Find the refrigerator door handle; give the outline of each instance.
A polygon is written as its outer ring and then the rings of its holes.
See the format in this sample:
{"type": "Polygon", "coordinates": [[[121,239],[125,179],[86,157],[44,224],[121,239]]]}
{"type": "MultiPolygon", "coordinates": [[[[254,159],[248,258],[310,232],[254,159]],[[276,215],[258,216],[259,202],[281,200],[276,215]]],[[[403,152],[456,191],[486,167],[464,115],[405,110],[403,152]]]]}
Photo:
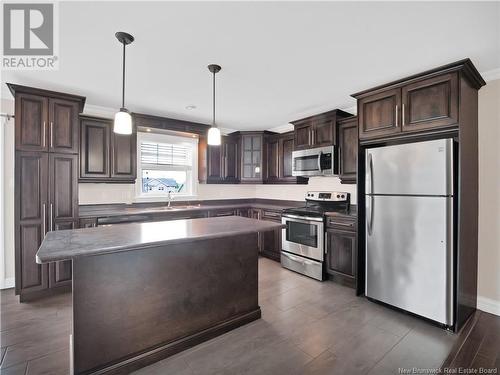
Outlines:
{"type": "Polygon", "coordinates": [[[371,234],[372,236],[373,230],[373,219],[374,203],[373,201],[374,197],[372,196],[368,196],[367,199],[368,199],[367,204],[367,229],[369,237],[371,234]]]}
{"type": "Polygon", "coordinates": [[[372,235],[373,223],[373,211],[374,207],[373,196],[373,158],[371,153],[368,153],[367,161],[368,163],[368,168],[367,179],[366,184],[370,186],[367,189],[369,196],[366,196],[367,202],[367,227],[368,235],[372,235]]]}
{"type": "Polygon", "coordinates": [[[365,180],[366,188],[366,194],[373,194],[373,159],[372,155],[368,150],[367,159],[367,165],[366,182],[365,180]]]}

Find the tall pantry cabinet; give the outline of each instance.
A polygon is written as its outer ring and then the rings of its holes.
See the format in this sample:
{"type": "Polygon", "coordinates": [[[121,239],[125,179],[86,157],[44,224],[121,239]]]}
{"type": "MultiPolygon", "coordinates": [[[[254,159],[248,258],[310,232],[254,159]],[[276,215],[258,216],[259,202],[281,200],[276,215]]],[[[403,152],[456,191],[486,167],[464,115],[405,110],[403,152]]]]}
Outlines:
{"type": "Polygon", "coordinates": [[[15,254],[16,270],[15,291],[20,297],[21,303],[50,293],[54,290],[71,289],[71,261],[66,261],[41,265],[36,263],[36,253],[47,231],[76,228],[78,219],[78,186],[79,114],[83,109],[85,97],[61,93],[12,84],[7,84],[15,99],[15,254]]]}

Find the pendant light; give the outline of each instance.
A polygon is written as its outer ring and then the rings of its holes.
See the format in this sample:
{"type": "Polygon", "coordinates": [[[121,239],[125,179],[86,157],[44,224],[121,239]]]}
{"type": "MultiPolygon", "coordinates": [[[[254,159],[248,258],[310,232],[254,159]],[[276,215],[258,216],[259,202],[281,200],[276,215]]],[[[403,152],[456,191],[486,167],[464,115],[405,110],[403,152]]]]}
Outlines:
{"type": "Polygon", "coordinates": [[[215,120],[215,113],[216,109],[215,105],[216,101],[215,82],[215,75],[221,70],[221,66],[214,64],[208,65],[209,70],[213,75],[213,115],[212,126],[208,132],[208,139],[207,141],[208,145],[221,145],[221,134],[219,129],[217,128],[215,120]]]}
{"type": "Polygon", "coordinates": [[[115,36],[119,42],[123,44],[123,60],[122,69],[123,67],[122,76],[122,105],[119,112],[115,113],[113,132],[119,134],[125,134],[127,135],[132,133],[132,118],[129,111],[125,107],[125,50],[126,46],[134,41],[134,37],[128,33],[122,32],[116,32],[115,36]]]}

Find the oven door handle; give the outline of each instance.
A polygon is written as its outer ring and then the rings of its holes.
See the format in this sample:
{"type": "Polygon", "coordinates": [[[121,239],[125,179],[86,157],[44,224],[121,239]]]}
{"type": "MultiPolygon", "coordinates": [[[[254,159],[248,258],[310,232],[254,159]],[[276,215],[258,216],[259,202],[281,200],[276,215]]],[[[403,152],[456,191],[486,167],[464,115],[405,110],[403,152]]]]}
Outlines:
{"type": "Polygon", "coordinates": [[[291,214],[284,214],[283,213],[282,218],[287,218],[299,220],[305,223],[306,222],[308,221],[323,222],[323,218],[314,217],[302,216],[295,215],[291,214]]]}
{"type": "Polygon", "coordinates": [[[281,255],[286,257],[294,261],[304,264],[309,265],[315,265],[319,263],[311,260],[306,259],[302,257],[296,256],[286,252],[282,252],[281,255]]]}

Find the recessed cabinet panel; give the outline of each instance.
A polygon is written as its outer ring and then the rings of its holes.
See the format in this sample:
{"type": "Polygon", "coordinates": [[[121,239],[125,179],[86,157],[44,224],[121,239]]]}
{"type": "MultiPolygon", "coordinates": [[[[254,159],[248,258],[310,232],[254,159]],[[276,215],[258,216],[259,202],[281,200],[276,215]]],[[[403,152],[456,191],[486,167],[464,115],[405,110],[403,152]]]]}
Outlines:
{"type": "Polygon", "coordinates": [[[424,80],[402,87],[403,113],[403,132],[424,130],[431,128],[457,125],[458,121],[458,80],[457,73],[453,73],[424,80]]]}
{"type": "Polygon", "coordinates": [[[223,180],[222,159],[222,153],[221,146],[211,146],[209,145],[207,149],[207,165],[208,163],[207,172],[207,182],[219,182],[223,180]]]}
{"type": "Polygon", "coordinates": [[[312,143],[312,124],[306,124],[304,125],[299,125],[295,126],[295,142],[294,149],[298,150],[301,149],[306,149],[311,147],[312,143]]]}
{"type": "Polygon", "coordinates": [[[109,161],[110,157],[110,132],[111,122],[104,120],[83,119],[81,122],[81,143],[80,166],[80,178],[86,179],[87,178],[91,179],[110,178],[110,165],[109,161]]]}
{"type": "Polygon", "coordinates": [[[23,221],[30,220],[41,220],[42,216],[43,204],[47,203],[47,176],[46,172],[48,164],[48,155],[34,152],[25,152],[17,154],[16,167],[19,178],[16,184],[16,191],[19,195],[20,202],[19,207],[19,220],[23,221]]]}
{"type": "Polygon", "coordinates": [[[388,135],[400,132],[401,100],[401,88],[387,90],[375,95],[360,99],[358,103],[359,129],[359,138],[369,138],[378,137],[384,135],[388,135]]]}
{"type": "Polygon", "coordinates": [[[280,179],[279,170],[280,169],[279,162],[279,137],[273,137],[268,139],[266,143],[267,151],[267,174],[266,178],[268,182],[276,181],[280,179]]]}
{"type": "Polygon", "coordinates": [[[25,291],[35,291],[45,289],[48,283],[47,276],[47,265],[40,265],[35,262],[36,253],[44,237],[43,230],[43,225],[36,223],[30,224],[21,224],[20,228],[19,239],[20,252],[18,254],[20,258],[19,261],[22,266],[19,268],[20,274],[16,282],[16,287],[25,291]]]}
{"type": "MultiPolygon", "coordinates": [[[[49,264],[49,287],[57,287],[65,285],[71,285],[72,279],[72,263],[69,259],[68,261],[62,261],[56,262],[49,264]]],[[[60,222],[55,225],[54,230],[58,230],[75,229],[76,226],[75,221],[68,221],[64,222],[60,222]]]]}
{"type": "MultiPolygon", "coordinates": [[[[49,162],[50,168],[50,197],[49,214],[54,222],[61,220],[76,220],[78,215],[78,196],[77,187],[78,168],[77,163],[78,155],[54,154],[50,154],[50,158],[49,162]]],[[[51,228],[54,229],[54,224],[51,228]]]]}
{"type": "Polygon", "coordinates": [[[254,134],[245,134],[241,135],[241,142],[243,146],[241,164],[241,182],[258,182],[263,180],[263,167],[262,163],[263,157],[263,134],[254,134]]]}
{"type": "Polygon", "coordinates": [[[16,126],[16,150],[25,151],[48,151],[48,131],[47,127],[48,117],[48,100],[46,97],[29,94],[17,94],[15,103],[16,107],[16,116],[15,120],[16,126]]]}
{"type": "Polygon", "coordinates": [[[357,117],[349,120],[345,120],[340,123],[338,127],[339,131],[339,151],[340,155],[339,160],[339,176],[341,180],[341,183],[356,183],[358,147],[358,128],[357,117]]]}
{"type": "Polygon", "coordinates": [[[332,274],[339,273],[349,277],[355,277],[356,273],[356,258],[357,244],[356,240],[357,236],[357,232],[346,232],[334,230],[327,230],[327,272],[332,274]]]}
{"type": "Polygon", "coordinates": [[[335,130],[333,121],[335,120],[327,119],[326,120],[322,120],[315,123],[313,133],[313,137],[314,147],[319,147],[332,145],[335,143],[334,130],[335,130]]]}
{"type": "Polygon", "coordinates": [[[68,153],[77,153],[79,145],[78,119],[79,103],[77,102],[57,99],[49,99],[49,148],[51,152],[68,153]]]}
{"type": "Polygon", "coordinates": [[[137,133],[134,133],[130,135],[112,134],[112,144],[111,148],[112,152],[111,167],[111,177],[115,179],[122,179],[131,181],[136,179],[137,171],[137,133]]]}

